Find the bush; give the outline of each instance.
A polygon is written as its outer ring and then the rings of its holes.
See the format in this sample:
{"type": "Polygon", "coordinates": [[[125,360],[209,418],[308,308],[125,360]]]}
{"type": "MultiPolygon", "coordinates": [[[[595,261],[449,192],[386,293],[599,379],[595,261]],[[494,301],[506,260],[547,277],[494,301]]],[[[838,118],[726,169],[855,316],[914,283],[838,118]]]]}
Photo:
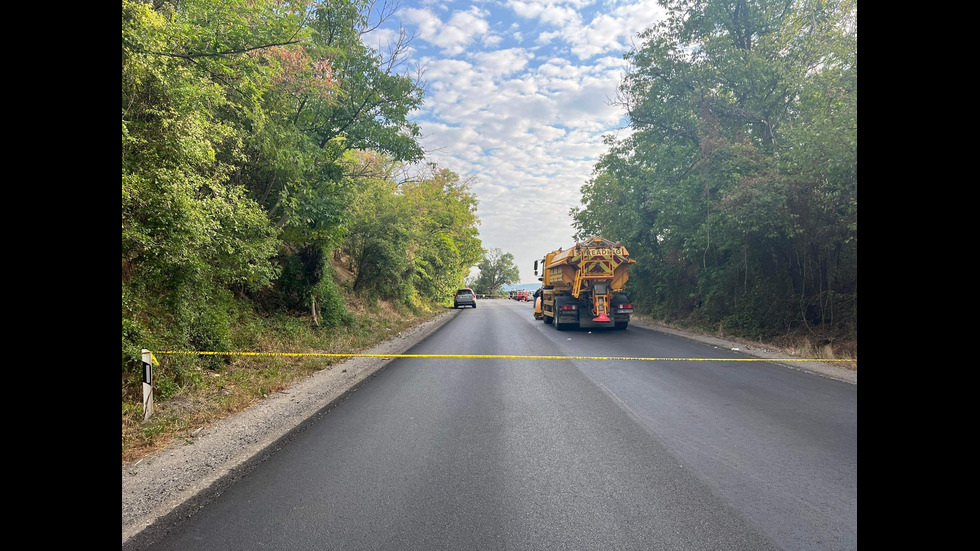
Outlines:
{"type": "Polygon", "coordinates": [[[317,299],[318,311],[322,324],[331,327],[342,325],[349,325],[353,323],[354,317],[349,311],[345,300],[332,276],[332,271],[327,264],[324,270],[330,272],[328,276],[321,279],[317,288],[317,299]]]}

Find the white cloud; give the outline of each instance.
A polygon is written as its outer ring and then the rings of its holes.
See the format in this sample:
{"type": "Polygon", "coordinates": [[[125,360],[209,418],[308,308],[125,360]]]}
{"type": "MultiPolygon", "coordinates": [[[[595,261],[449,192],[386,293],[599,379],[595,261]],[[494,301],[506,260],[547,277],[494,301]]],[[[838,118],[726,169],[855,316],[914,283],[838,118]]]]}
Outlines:
{"type": "Polygon", "coordinates": [[[472,56],[474,61],[481,71],[492,76],[503,76],[508,75],[525,68],[533,57],[533,54],[522,48],[511,48],[500,50],[483,52],[477,53],[472,56]]]}
{"type": "Polygon", "coordinates": [[[539,33],[535,43],[548,44],[560,40],[580,59],[587,59],[597,55],[623,50],[630,45],[630,39],[639,32],[653,25],[664,16],[665,11],[656,0],[641,0],[634,2],[610,2],[606,4],[617,6],[610,11],[598,14],[589,21],[584,20],[579,10],[593,2],[577,1],[509,0],[506,4],[518,17],[535,21],[549,29],[539,33]]]}
{"type": "Polygon", "coordinates": [[[498,45],[504,41],[503,37],[496,34],[491,33],[484,35],[481,42],[486,46],[490,47],[494,47],[498,45]]]}
{"type": "Polygon", "coordinates": [[[545,23],[556,26],[561,26],[580,23],[581,18],[576,9],[587,3],[575,2],[560,2],[529,0],[509,0],[505,5],[510,8],[519,16],[526,19],[538,19],[545,23]]]}
{"type": "Polygon", "coordinates": [[[466,47],[475,42],[477,38],[487,34],[489,30],[489,25],[485,18],[486,14],[474,6],[466,11],[458,11],[453,13],[445,23],[431,11],[424,9],[409,8],[400,12],[405,24],[417,26],[419,33],[419,38],[438,47],[447,55],[457,55],[466,51],[466,47]]]}

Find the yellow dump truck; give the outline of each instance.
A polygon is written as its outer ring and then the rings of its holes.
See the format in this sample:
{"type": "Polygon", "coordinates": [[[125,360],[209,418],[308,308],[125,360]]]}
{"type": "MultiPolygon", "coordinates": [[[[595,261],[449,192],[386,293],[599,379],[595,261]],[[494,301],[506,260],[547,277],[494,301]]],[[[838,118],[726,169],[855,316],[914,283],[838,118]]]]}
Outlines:
{"type": "Polygon", "coordinates": [[[554,326],[559,330],[575,327],[607,327],[626,330],[633,310],[624,290],[628,277],[629,265],[634,263],[625,247],[618,242],[613,242],[600,237],[593,237],[566,250],[559,249],[534,262],[534,273],[542,283],[540,298],[536,300],[534,317],[554,326]]]}

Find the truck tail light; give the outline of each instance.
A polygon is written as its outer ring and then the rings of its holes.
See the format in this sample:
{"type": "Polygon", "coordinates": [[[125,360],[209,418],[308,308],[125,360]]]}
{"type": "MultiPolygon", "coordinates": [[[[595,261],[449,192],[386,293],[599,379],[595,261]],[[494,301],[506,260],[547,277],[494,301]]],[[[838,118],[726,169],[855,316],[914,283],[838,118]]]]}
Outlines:
{"type": "Polygon", "coordinates": [[[572,311],[577,310],[578,306],[574,304],[565,304],[561,305],[560,310],[565,311],[572,311]]]}
{"type": "Polygon", "coordinates": [[[632,304],[621,304],[617,306],[619,312],[624,313],[631,313],[633,309],[633,308],[632,304]]]}

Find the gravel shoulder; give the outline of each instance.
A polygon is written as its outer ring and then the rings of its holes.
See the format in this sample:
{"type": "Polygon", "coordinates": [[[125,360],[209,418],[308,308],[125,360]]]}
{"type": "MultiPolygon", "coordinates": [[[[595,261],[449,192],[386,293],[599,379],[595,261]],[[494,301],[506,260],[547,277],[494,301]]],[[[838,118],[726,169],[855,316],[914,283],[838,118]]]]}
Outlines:
{"type": "MultiPolygon", "coordinates": [[[[369,358],[357,357],[338,363],[283,391],[272,395],[246,410],[200,430],[191,441],[179,441],[158,453],[122,468],[122,541],[124,545],[156,521],[189,506],[209,488],[223,482],[228,483],[244,470],[263,459],[265,450],[272,450],[306,422],[327,411],[342,400],[389,363],[392,358],[369,358]]],[[[449,310],[430,321],[405,331],[365,352],[369,354],[401,354],[409,350],[458,314],[459,310],[449,310]]],[[[756,357],[770,359],[785,358],[785,354],[718,338],[701,336],[665,327],[649,320],[634,318],[631,325],[679,336],[726,349],[738,348],[741,352],[756,357]]],[[[857,372],[820,362],[777,362],[792,368],[856,384],[857,372]]]]}
{"type": "MultiPolygon", "coordinates": [[[[654,321],[638,316],[632,316],[629,326],[635,326],[681,337],[728,350],[736,350],[752,357],[775,360],[788,358],[787,354],[781,351],[767,348],[758,345],[715,337],[700,335],[667,327],[654,321]]],[[[794,369],[850,383],[857,384],[857,371],[839,366],[835,363],[821,362],[785,362],[775,361],[775,363],[794,369]]]]}

